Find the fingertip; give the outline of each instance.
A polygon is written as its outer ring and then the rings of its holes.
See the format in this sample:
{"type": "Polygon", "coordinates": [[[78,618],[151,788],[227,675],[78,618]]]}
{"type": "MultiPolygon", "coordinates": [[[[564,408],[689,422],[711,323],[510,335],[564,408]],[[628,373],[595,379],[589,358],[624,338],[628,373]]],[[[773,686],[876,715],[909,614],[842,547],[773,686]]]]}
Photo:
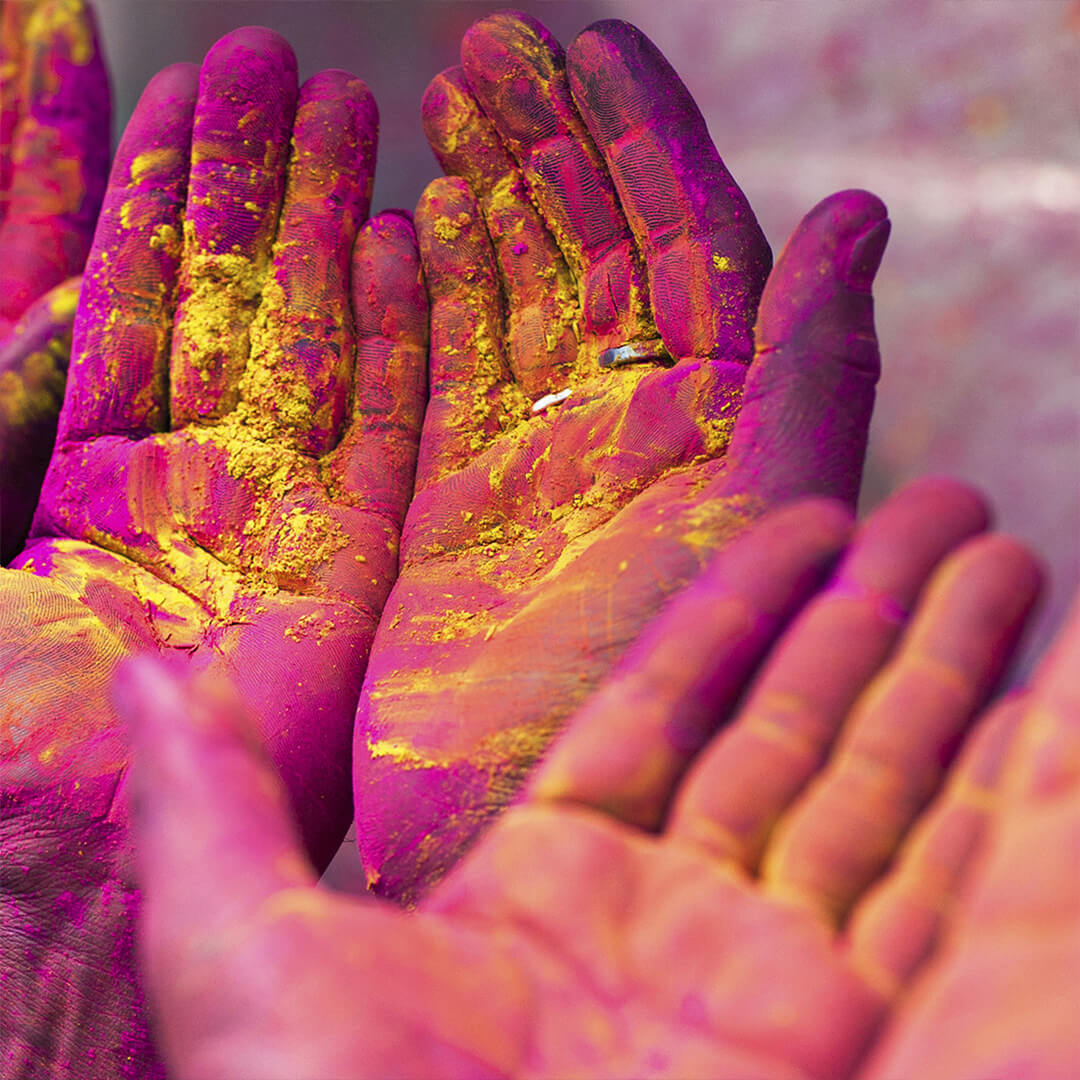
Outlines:
{"type": "Polygon", "coordinates": [[[141,99],[159,101],[163,103],[189,101],[194,102],[198,91],[199,66],[189,62],[177,62],[166,67],[155,74],[148,82],[141,99]]]}
{"type": "Polygon", "coordinates": [[[617,41],[620,36],[629,36],[639,38],[646,37],[636,26],[624,20],[617,18],[608,18],[594,21],[578,34],[567,51],[582,43],[579,47],[584,48],[592,47],[593,41],[617,41]]]}
{"type": "Polygon", "coordinates": [[[370,217],[361,228],[361,234],[365,234],[370,238],[378,237],[384,242],[415,247],[416,237],[412,215],[408,211],[398,208],[388,208],[370,217]]]}
{"type": "Polygon", "coordinates": [[[458,125],[453,122],[454,103],[463,92],[467,92],[468,86],[463,67],[454,64],[435,75],[424,90],[421,103],[421,120],[426,137],[436,151],[446,148],[445,144],[453,139],[458,125]]]}
{"type": "Polygon", "coordinates": [[[973,487],[946,476],[929,476],[913,481],[888,498],[859,525],[847,555],[837,573],[833,588],[839,593],[877,596],[888,619],[901,624],[909,617],[923,588],[941,563],[968,540],[986,531],[991,515],[986,499],[973,487]]]}
{"type": "Polygon", "coordinates": [[[675,71],[658,47],[636,26],[619,19],[608,19],[593,23],[578,35],[567,50],[566,67],[571,92],[598,145],[618,144],[638,128],[661,130],[670,124],[672,110],[683,119],[689,119],[699,112],[675,71]]]}
{"type": "Polygon", "coordinates": [[[903,514],[906,520],[911,519],[911,527],[918,520],[923,520],[930,529],[935,530],[944,525],[948,530],[967,535],[983,532],[993,524],[993,509],[986,495],[977,488],[962,480],[943,474],[928,474],[908,482],[890,496],[871,517],[903,514]]]}
{"type": "Polygon", "coordinates": [[[855,515],[849,506],[840,499],[816,496],[798,500],[773,512],[770,516],[776,529],[781,530],[799,528],[807,538],[823,548],[839,549],[847,543],[854,531],[856,523],[855,515]]]}
{"type": "Polygon", "coordinates": [[[851,234],[846,239],[846,254],[842,263],[844,279],[851,288],[863,291],[869,291],[880,266],[891,231],[891,224],[885,204],[872,193],[857,188],[837,193],[825,202],[835,205],[841,230],[851,234]]]}
{"type": "Polygon", "coordinates": [[[223,67],[227,69],[235,65],[238,70],[253,64],[264,64],[279,65],[296,77],[297,65],[295,54],[290,44],[282,35],[267,27],[254,25],[237,28],[222,37],[208,50],[203,66],[223,67]]]}
{"type": "Polygon", "coordinates": [[[1032,609],[1043,591],[1047,577],[1046,564],[1030,547],[1016,537],[1003,533],[988,533],[970,539],[952,556],[959,569],[971,574],[972,588],[987,602],[998,606],[1001,611],[999,617],[1006,621],[1032,609]]]}
{"type": "Polygon", "coordinates": [[[873,193],[863,189],[844,189],[823,198],[806,216],[804,220],[813,221],[819,218],[830,216],[834,217],[846,227],[856,232],[861,232],[888,218],[888,212],[885,203],[873,193]]]}
{"type": "MultiPolygon", "coordinates": [[[[713,581],[738,588],[742,582],[769,579],[769,567],[778,580],[793,567],[802,567],[815,578],[821,577],[833,564],[849,542],[855,529],[855,516],[841,500],[823,497],[812,497],[791,502],[766,514],[728,548],[715,557],[707,573],[713,581]]],[[[788,601],[791,587],[786,585],[776,590],[773,606],[781,606],[788,601]]]]}
{"type": "Polygon", "coordinates": [[[604,19],[592,23],[576,36],[566,51],[566,69],[575,98],[585,103],[598,124],[601,138],[615,138],[621,133],[620,128],[611,129],[612,119],[618,120],[613,95],[598,92],[616,80],[623,99],[640,99],[641,107],[645,107],[650,95],[664,92],[664,75],[678,79],[664,55],[639,28],[621,19],[604,19]],[[650,75],[647,84],[641,77],[645,74],[650,75]],[[598,83],[597,77],[602,75],[604,79],[598,83]]]}
{"type": "Polygon", "coordinates": [[[564,76],[564,52],[560,44],[541,22],[525,12],[506,10],[481,18],[468,29],[462,39],[461,58],[468,83],[489,115],[498,118],[499,133],[518,151],[544,138],[558,134],[560,125],[556,113],[534,101],[536,91],[551,99],[548,104],[560,113],[570,102],[564,76]],[[522,79],[531,82],[533,90],[521,97],[522,79]]]}
{"type": "Polygon", "coordinates": [[[463,35],[461,49],[463,65],[467,71],[471,63],[497,62],[509,52],[528,54],[531,61],[544,65],[550,56],[562,56],[562,47],[546,27],[538,19],[526,12],[514,9],[505,9],[490,14],[475,21],[463,35]],[[541,46],[543,51],[540,55],[531,55],[535,46],[541,46]]]}
{"type": "Polygon", "coordinates": [[[833,194],[822,200],[803,217],[780,258],[798,256],[800,264],[805,258],[827,256],[821,267],[857,291],[869,291],[882,259],[890,233],[891,225],[886,206],[880,198],[865,190],[847,189],[833,194]]]}
{"type": "Polygon", "coordinates": [[[353,306],[358,336],[362,339],[371,336],[384,336],[396,341],[422,341],[426,338],[427,298],[422,276],[418,243],[411,217],[402,210],[386,210],[372,217],[359,230],[352,258],[353,306]]]}
{"type": "Polygon", "coordinates": [[[388,217],[395,217],[401,219],[408,225],[409,229],[415,232],[413,217],[411,212],[403,208],[386,208],[373,217],[372,220],[381,219],[388,217]]]}
{"type": "Polygon", "coordinates": [[[419,246],[432,295],[445,290],[456,291],[462,286],[459,276],[471,267],[483,267],[494,280],[489,241],[483,227],[478,203],[467,181],[463,178],[450,176],[437,178],[427,185],[419,200],[414,221],[419,246]]]}
{"type": "Polygon", "coordinates": [[[617,18],[596,20],[576,35],[566,50],[567,69],[593,70],[599,62],[608,63],[622,55],[627,44],[637,44],[640,40],[648,41],[645,35],[633,24],[617,18]]]}
{"type": "Polygon", "coordinates": [[[339,99],[351,104],[358,126],[364,131],[377,132],[379,124],[379,114],[376,100],[367,83],[359,77],[344,69],[325,69],[306,79],[300,91],[301,98],[308,101],[323,101],[339,99]]]}
{"type": "Polygon", "coordinates": [[[238,740],[257,748],[259,743],[233,687],[209,672],[193,673],[186,655],[164,655],[146,652],[128,658],[119,665],[113,679],[112,700],[117,712],[127,725],[134,743],[147,743],[161,736],[171,739],[196,734],[213,739],[223,736],[227,742],[238,740]]]}
{"type": "Polygon", "coordinates": [[[414,217],[417,222],[421,221],[430,211],[439,209],[444,203],[462,200],[475,205],[475,200],[471,198],[471,191],[467,181],[459,177],[446,176],[435,178],[427,184],[420,196],[414,217]]]}
{"type": "Polygon", "coordinates": [[[144,653],[125,659],[117,668],[114,678],[112,696],[114,707],[127,726],[133,742],[138,742],[155,729],[157,720],[171,724],[182,715],[182,693],[176,673],[163,657],[150,653],[144,653]]]}

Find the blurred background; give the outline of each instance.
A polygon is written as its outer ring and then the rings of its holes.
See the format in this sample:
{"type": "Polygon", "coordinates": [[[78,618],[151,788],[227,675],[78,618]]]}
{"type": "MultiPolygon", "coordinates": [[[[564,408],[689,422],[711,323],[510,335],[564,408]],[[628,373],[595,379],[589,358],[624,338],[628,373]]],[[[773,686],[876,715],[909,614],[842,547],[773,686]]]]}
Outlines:
{"type": "MultiPolygon", "coordinates": [[[[1080,578],[1080,5],[1054,0],[916,0],[886,5],[824,0],[664,0],[525,2],[517,5],[539,17],[565,44],[590,21],[618,16],[638,24],[665,52],[700,104],[720,152],[753,205],[776,252],[805,212],[834,189],[865,186],[889,206],[894,232],[874,291],[884,366],[872,433],[863,499],[865,511],[909,478],[934,470],[968,479],[992,497],[1001,527],[1031,543],[1051,568],[1051,592],[1016,675],[1024,675],[1060,620],[1080,578]]],[[[436,169],[419,124],[419,99],[431,75],[457,61],[458,42],[470,22],[502,5],[488,3],[327,0],[95,0],[114,83],[116,137],[148,77],[170,61],[199,59],[219,36],[243,24],[271,25],[294,44],[302,78],[324,67],[344,67],[366,79],[377,98],[382,119],[374,208],[411,207],[436,169]]]]}

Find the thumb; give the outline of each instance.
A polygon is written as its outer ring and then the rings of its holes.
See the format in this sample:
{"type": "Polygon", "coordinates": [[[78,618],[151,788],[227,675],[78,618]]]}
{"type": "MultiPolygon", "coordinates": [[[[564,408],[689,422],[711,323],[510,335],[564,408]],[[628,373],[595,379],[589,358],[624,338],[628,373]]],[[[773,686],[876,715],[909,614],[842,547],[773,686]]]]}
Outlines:
{"type": "Polygon", "coordinates": [[[317,878],[303,854],[284,788],[229,686],[206,675],[192,677],[177,664],[143,655],[120,666],[114,688],[114,705],[129,727],[133,750],[131,777],[133,835],[143,904],[139,929],[140,961],[169,1062],[183,1073],[180,1061],[199,1033],[222,1028],[223,994],[241,977],[231,969],[246,937],[260,925],[260,909],[281,890],[314,887],[317,878]]]}
{"type": "Polygon", "coordinates": [[[848,190],[827,197],[805,216],[781,253],[764,289],[755,329],[755,355],[745,382],[743,402],[727,456],[729,488],[753,491],[774,502],[807,495],[835,496],[853,505],[857,497],[880,364],[870,289],[888,238],[890,225],[884,203],[866,191],[848,190]]]}

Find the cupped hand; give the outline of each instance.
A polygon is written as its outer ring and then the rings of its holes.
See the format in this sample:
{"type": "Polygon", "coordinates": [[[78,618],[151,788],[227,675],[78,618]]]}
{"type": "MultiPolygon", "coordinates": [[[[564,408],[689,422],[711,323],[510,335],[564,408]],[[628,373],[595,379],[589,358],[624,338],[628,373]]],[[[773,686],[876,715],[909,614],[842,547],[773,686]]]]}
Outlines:
{"type": "Polygon", "coordinates": [[[53,443],[69,356],[74,315],[82,271],[104,193],[109,157],[110,98],[107,74],[91,9],[81,0],[0,0],[0,561],[7,563],[24,543],[53,443]]]}
{"type": "Polygon", "coordinates": [[[237,687],[260,726],[260,736],[283,771],[311,861],[324,866],[341,840],[350,816],[349,742],[356,701],[375,625],[396,571],[398,533],[410,493],[424,396],[427,308],[411,222],[397,213],[366,219],[374,169],[377,116],[367,86],[342,71],[325,71],[297,88],[296,61],[286,42],[268,30],[249,27],[218,42],[201,67],[174,65],[150,81],[118,150],[88,266],[75,327],[72,364],[56,444],[28,544],[0,578],[0,793],[0,865],[4,866],[0,1045],[8,1076],[47,1062],[59,1075],[103,1077],[151,1067],[130,949],[131,919],[138,899],[128,868],[126,769],[129,743],[108,696],[113,673],[124,657],[146,651],[177,657],[191,671],[213,672],[237,687]]]}
{"type": "Polygon", "coordinates": [[[883,205],[865,192],[843,192],[824,201],[804,219],[770,273],[771,254],[745,198],[723,165],[688,92],[655,47],[634,28],[618,21],[598,24],[578,37],[566,57],[545,29],[529,17],[505,12],[482,20],[465,35],[462,66],[437,76],[424,98],[424,128],[448,176],[427,188],[415,217],[431,304],[430,402],[425,418],[414,498],[403,533],[401,574],[378,634],[361,701],[354,743],[358,839],[369,882],[382,894],[412,902],[442,874],[509,799],[567,716],[599,682],[665,599],[764,509],[798,495],[824,494],[855,501],[878,368],[869,288],[890,228],[883,205]]]}
{"type": "MultiPolygon", "coordinates": [[[[927,480],[896,496],[857,531],[830,582],[811,598],[850,533],[850,518],[835,502],[812,501],[779,510],[735,542],[650,626],[610,679],[575,718],[521,798],[414,911],[321,890],[301,854],[280,785],[239,708],[211,684],[189,686],[166,667],[137,662],[122,672],[118,693],[134,730],[138,859],[145,895],[140,948],[164,1051],[177,1078],[257,1077],[747,1077],[837,1080],[854,1074],[886,1023],[923,995],[947,934],[964,933],[958,898],[986,884],[979,849],[989,821],[1008,829],[1010,809],[997,802],[1011,722],[1008,705],[972,721],[1010,656],[1039,587],[1039,569],[1024,549],[1005,537],[982,535],[986,514],[979,500],[957,484],[927,480]]],[[[939,1068],[936,1032],[887,1075],[1006,1075],[1005,1064],[1035,1052],[1032,1025],[1012,1020],[1013,1002],[986,989],[984,1024],[1005,1024],[996,1057],[956,1043],[949,1070],[939,1068]]],[[[1066,876],[1041,874],[1040,911],[1076,893],[1066,876]]],[[[1061,668],[1032,694],[1031,708],[1065,704],[1061,668]]],[[[983,967],[980,974],[1000,989],[1016,983],[1015,973],[983,967]]],[[[1059,1021],[1068,1009],[1038,995],[1059,1021]]],[[[1076,726],[1076,709],[1051,721],[1076,726]]],[[[1011,887],[1020,905],[1037,894],[1011,887]]]]}

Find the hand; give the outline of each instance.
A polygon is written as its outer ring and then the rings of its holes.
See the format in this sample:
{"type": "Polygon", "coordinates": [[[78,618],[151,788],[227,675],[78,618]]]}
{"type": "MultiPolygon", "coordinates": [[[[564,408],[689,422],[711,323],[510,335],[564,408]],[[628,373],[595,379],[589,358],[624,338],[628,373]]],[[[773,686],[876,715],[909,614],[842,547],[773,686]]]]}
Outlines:
{"type": "Polygon", "coordinates": [[[860,1076],[861,1080],[883,1080],[911,1076],[935,1080],[989,1076],[1068,1080],[1080,1074],[1076,1005],[1080,989],[1080,617],[1080,595],[1028,690],[1004,700],[980,724],[981,746],[964,780],[959,778],[910,843],[921,852],[910,861],[917,872],[899,873],[863,923],[860,937],[888,955],[894,978],[915,984],[902,998],[860,1076]]]}
{"type": "Polygon", "coordinates": [[[82,272],[104,191],[109,157],[110,106],[108,80],[91,12],[82,0],[0,0],[0,561],[9,562],[25,540],[55,436],[71,342],[71,332],[80,281],[72,276],[82,272]]]}
{"type": "MultiPolygon", "coordinates": [[[[955,763],[951,754],[1011,653],[1038,589],[1039,572],[1026,551],[1003,536],[979,536],[985,508],[958,484],[927,480],[892,499],[858,531],[831,582],[783,629],[814,590],[850,532],[848,514],[834,503],[815,501],[779,510],[729,547],[635,644],[616,674],[576,717],[527,791],[415,912],[319,890],[299,851],[280,785],[237,709],[209,686],[188,686],[160,665],[138,662],[124,670],[118,690],[134,732],[138,860],[145,895],[140,949],[165,1054],[176,1077],[515,1077],[849,1077],[905,989],[934,961],[940,924],[977,860],[950,845],[990,812],[1004,745],[994,711],[979,721],[955,763]],[[782,631],[742,706],[737,705],[757,664],[782,631]],[[925,901],[920,920],[902,899],[925,901]]],[[[952,1076],[999,1075],[1022,1054],[967,1071],[963,1056],[950,1057],[952,1076]]],[[[936,1064],[932,1040],[925,1058],[882,1076],[920,1076],[936,1064]]],[[[1028,1051],[1030,1027],[1009,1025],[1013,1051],[1028,1051]]],[[[999,1001],[988,1022],[1007,1021],[1014,1003],[999,1001]]],[[[1071,895],[1071,880],[1042,875],[1039,881],[1071,895]]]]}
{"type": "Polygon", "coordinates": [[[687,90],[650,42],[626,23],[604,22],[580,35],[564,63],[558,44],[532,18],[503,13],[480,20],[463,43],[464,66],[437,77],[424,99],[425,128],[449,176],[430,185],[415,216],[431,302],[431,398],[425,418],[414,498],[403,533],[401,573],[376,640],[358,714],[354,745],[358,840],[370,883],[379,893],[412,902],[439,877],[513,795],[546,745],[672,592],[694,578],[706,560],[766,508],[801,494],[826,494],[854,503],[879,365],[869,289],[890,228],[880,201],[863,192],[845,192],[824,201],[799,226],[770,275],[770,252],[744,197],[721,163],[687,90]],[[643,363],[604,369],[612,349],[630,342],[674,367],[643,363]],[[569,395],[534,412],[551,391],[569,395]]]}
{"type": "Polygon", "coordinates": [[[148,649],[232,682],[248,703],[269,752],[283,770],[311,861],[324,866],[342,840],[350,815],[349,741],[356,700],[376,621],[395,574],[398,533],[411,488],[424,392],[426,308],[414,235],[406,217],[388,213],[366,224],[375,154],[376,110],[365,84],[339,70],[319,73],[298,89],[294,54],[276,33],[248,28],[218,42],[201,67],[175,65],[151,80],[121,142],[91,255],[75,328],[72,367],[57,440],[29,543],[0,579],[0,759],[3,980],[0,984],[0,1057],[11,1077],[34,1066],[97,1079],[152,1068],[130,946],[137,895],[128,867],[127,738],[107,695],[121,659],[148,649]]]}

